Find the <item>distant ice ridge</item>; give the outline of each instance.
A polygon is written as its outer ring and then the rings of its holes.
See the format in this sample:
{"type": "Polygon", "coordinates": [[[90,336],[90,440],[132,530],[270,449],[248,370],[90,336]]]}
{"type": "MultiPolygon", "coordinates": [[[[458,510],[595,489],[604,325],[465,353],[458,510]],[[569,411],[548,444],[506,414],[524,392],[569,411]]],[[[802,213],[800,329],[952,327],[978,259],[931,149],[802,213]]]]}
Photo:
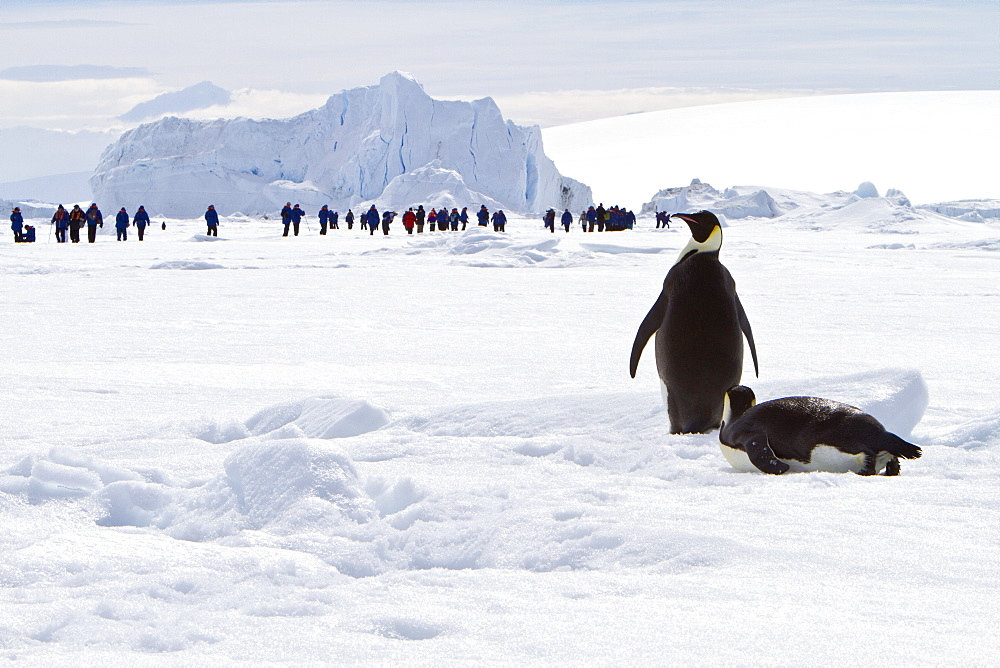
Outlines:
{"type": "Polygon", "coordinates": [[[346,90],[331,97],[322,107],[285,120],[232,119],[206,122],[170,117],[131,130],[106,149],[90,181],[97,200],[132,209],[141,204],[157,215],[188,217],[200,215],[210,203],[223,214],[239,211],[250,214],[275,213],[286,202],[300,203],[312,213],[324,203],[341,210],[377,201],[383,207],[400,208],[434,200],[473,207],[483,202],[525,214],[553,207],[580,209],[591,204],[591,188],[561,175],[543,150],[541,130],[505,121],[491,97],[468,102],[432,100],[413,77],[396,71],[381,78],[379,85],[346,90]]]}
{"type": "Polygon", "coordinates": [[[914,207],[905,194],[897,189],[888,189],[883,197],[873,183],[865,182],[852,191],[840,191],[824,194],[770,187],[748,186],[734,186],[721,191],[695,178],[688,186],[663,189],[657,192],[651,200],[643,205],[641,212],[648,215],[656,211],[675,213],[705,209],[714,212],[725,227],[727,219],[760,218],[792,218],[814,229],[828,229],[848,224],[859,225],[873,231],[911,233],[921,222],[950,219],[970,223],[996,223],[1000,217],[1000,202],[986,199],[939,203],[914,207]]]}

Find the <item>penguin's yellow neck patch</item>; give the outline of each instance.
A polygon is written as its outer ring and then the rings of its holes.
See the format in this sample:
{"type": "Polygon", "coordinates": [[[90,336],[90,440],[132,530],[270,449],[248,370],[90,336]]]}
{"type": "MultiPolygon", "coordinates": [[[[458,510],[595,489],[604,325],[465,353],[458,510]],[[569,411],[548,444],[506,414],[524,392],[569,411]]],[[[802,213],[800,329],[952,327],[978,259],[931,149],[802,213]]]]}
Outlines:
{"type": "Polygon", "coordinates": [[[698,253],[716,252],[720,250],[722,243],[722,231],[720,226],[716,226],[712,231],[708,238],[703,242],[698,242],[692,236],[689,240],[687,244],[680,253],[675,263],[678,264],[691,254],[698,253]]]}

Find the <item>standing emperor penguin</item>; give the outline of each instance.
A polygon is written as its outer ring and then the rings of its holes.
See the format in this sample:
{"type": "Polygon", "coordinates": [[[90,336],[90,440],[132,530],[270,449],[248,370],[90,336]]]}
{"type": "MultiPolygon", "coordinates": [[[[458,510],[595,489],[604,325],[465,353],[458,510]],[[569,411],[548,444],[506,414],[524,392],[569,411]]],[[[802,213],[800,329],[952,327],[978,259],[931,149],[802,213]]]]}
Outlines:
{"type": "Polygon", "coordinates": [[[630,373],[634,379],[641,354],[649,338],[656,332],[655,347],[656,362],[670,422],[671,433],[704,433],[719,427],[722,417],[725,392],[740,381],[744,357],[743,336],[747,337],[756,372],[759,376],[756,351],[750,324],[738,297],[732,275],[719,260],[722,237],[721,224],[712,212],[702,211],[689,214],[674,214],[667,218],[681,218],[691,230],[692,237],[666,276],[661,293],[639,327],[631,352],[630,373]]]}

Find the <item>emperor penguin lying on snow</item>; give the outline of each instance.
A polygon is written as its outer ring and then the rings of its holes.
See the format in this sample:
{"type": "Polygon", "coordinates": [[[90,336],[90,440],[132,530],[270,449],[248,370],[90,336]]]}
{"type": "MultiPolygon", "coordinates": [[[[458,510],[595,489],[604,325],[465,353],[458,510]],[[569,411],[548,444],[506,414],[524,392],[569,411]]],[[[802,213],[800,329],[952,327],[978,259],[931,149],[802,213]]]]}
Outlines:
{"type": "Polygon", "coordinates": [[[815,397],[788,397],[756,404],[755,395],[749,387],[738,385],[726,391],[722,424],[719,434],[722,453],[733,468],[742,471],[759,471],[772,474],[781,474],[789,470],[797,472],[805,471],[854,472],[860,475],[874,475],[883,469],[886,476],[898,476],[900,469],[899,458],[914,459],[921,457],[921,448],[887,431],[877,419],[853,406],[815,397]]]}

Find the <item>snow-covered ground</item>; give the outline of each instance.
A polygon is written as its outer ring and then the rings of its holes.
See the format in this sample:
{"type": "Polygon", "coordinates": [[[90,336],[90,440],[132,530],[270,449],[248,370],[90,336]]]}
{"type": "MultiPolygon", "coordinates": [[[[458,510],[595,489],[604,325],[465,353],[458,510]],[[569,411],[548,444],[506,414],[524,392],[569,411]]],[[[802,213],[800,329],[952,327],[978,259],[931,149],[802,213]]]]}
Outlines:
{"type": "Polygon", "coordinates": [[[754,329],[762,375],[743,374],[761,400],[791,394],[816,394],[861,406],[925,449],[897,478],[822,473],[773,476],[735,473],[723,460],[715,434],[669,436],[652,355],[644,355],[635,381],[627,373],[631,341],[688,232],[655,230],[645,218],[633,232],[548,234],[537,220],[514,219],[505,235],[483,232],[384,236],[343,230],[282,239],[275,221],[225,219],[218,240],[208,240],[200,221],[158,221],[144,242],[116,243],[109,225],[95,245],[50,244],[46,224],[34,246],[0,240],[0,398],[0,657],[43,663],[204,663],[211,662],[621,664],[989,665],[999,655],[1000,400],[997,391],[1000,225],[959,221],[880,199],[816,198],[779,218],[730,220],[722,250],[754,329]]]}

